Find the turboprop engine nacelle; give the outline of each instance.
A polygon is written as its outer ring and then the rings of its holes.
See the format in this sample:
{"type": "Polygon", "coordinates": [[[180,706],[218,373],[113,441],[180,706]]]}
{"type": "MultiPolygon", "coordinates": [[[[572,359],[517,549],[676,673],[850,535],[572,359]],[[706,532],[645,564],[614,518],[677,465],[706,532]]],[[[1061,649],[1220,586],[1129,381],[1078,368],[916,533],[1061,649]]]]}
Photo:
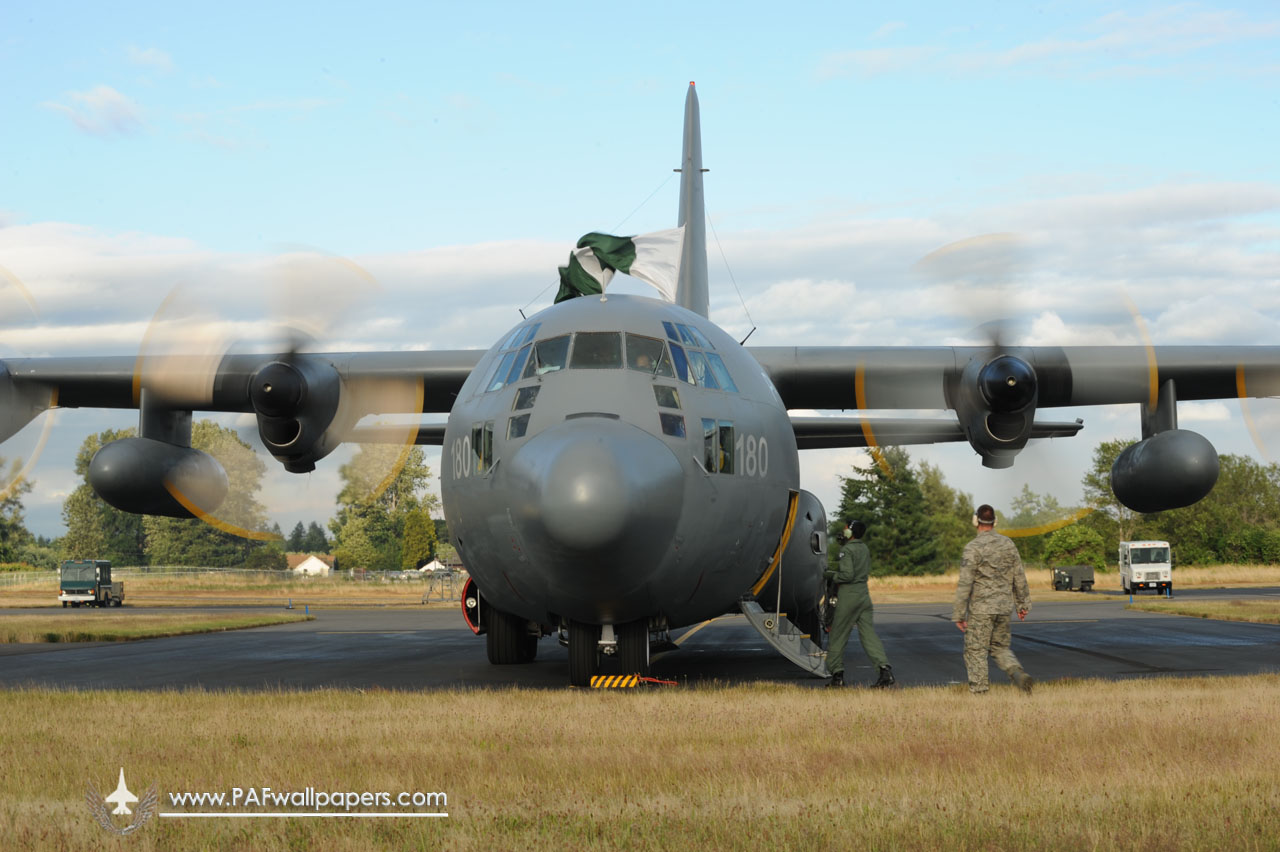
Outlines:
{"type": "Polygon", "coordinates": [[[999,469],[1011,467],[1016,455],[1025,445],[1032,431],[1038,396],[1036,372],[1028,361],[1014,352],[1002,352],[986,358],[975,358],[968,363],[954,386],[950,387],[951,405],[955,410],[969,443],[980,456],[985,467],[999,469]]]}
{"type": "Polygon", "coordinates": [[[184,503],[207,513],[214,511],[224,500],[228,491],[228,478],[220,463],[202,451],[148,438],[130,437],[108,443],[94,455],[89,468],[89,482],[97,494],[117,509],[136,514],[148,514],[179,518],[197,517],[184,503]]]}
{"type": "Polygon", "coordinates": [[[295,356],[289,359],[272,361],[258,369],[250,380],[250,400],[257,417],[260,438],[267,449],[289,472],[302,473],[314,470],[316,461],[331,452],[340,444],[333,427],[342,396],[342,382],[332,364],[312,357],[295,356]]]}
{"type": "Polygon", "coordinates": [[[1219,473],[1218,455],[1212,444],[1200,434],[1188,430],[1172,429],[1154,435],[1128,447],[1115,460],[1111,473],[1111,486],[1116,498],[1127,507],[1137,512],[1148,513],[1184,507],[1199,501],[1212,490],[1219,473]]]}

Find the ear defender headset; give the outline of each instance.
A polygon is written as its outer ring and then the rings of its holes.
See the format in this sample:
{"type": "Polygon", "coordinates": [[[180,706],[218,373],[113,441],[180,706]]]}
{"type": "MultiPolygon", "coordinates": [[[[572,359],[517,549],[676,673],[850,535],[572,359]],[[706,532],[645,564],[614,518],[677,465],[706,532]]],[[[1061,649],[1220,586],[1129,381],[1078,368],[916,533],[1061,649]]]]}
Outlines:
{"type": "Polygon", "coordinates": [[[987,504],[983,504],[972,514],[972,523],[975,528],[980,525],[988,525],[994,528],[996,525],[996,521],[994,509],[987,504]],[[980,514],[986,516],[985,518],[980,518],[980,514]]]}

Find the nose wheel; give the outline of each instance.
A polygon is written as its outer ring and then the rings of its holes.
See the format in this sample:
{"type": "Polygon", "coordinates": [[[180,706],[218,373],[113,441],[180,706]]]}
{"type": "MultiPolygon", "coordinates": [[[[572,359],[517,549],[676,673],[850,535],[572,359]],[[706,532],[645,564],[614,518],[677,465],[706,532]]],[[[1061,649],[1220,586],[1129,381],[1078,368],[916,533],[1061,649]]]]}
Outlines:
{"type": "Polygon", "coordinates": [[[638,674],[642,676],[648,676],[650,672],[650,648],[648,619],[642,619],[617,626],[618,656],[622,674],[638,674]]]}

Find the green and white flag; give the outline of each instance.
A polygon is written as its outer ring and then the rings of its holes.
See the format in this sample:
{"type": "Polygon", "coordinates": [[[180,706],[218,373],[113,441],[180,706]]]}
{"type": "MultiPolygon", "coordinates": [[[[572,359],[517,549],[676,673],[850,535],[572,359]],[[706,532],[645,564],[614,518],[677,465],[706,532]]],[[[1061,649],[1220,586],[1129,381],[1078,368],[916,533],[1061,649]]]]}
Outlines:
{"type": "Polygon", "coordinates": [[[581,237],[566,266],[559,268],[560,286],[554,303],[584,295],[601,294],[616,271],[635,277],[658,289],[669,302],[675,300],[684,235],[683,227],[630,237],[616,236],[593,232],[581,237]]]}

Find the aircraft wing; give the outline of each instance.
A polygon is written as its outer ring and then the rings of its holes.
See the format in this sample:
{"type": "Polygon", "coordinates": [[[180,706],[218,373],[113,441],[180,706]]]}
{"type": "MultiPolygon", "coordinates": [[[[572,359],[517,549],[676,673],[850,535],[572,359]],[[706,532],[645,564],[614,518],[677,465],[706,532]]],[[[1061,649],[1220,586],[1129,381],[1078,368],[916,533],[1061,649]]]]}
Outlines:
{"type": "MultiPolygon", "coordinates": [[[[162,366],[161,391],[169,408],[185,407],[201,411],[254,412],[249,385],[262,368],[274,362],[305,363],[332,369],[345,383],[422,380],[423,389],[422,413],[447,413],[467,377],[483,355],[483,350],[396,351],[392,352],[248,354],[228,355],[212,366],[202,359],[168,358],[162,366]]],[[[133,356],[69,357],[13,359],[0,362],[0,379],[21,396],[56,390],[56,405],[66,407],[139,408],[140,391],[150,384],[152,372],[133,356]]]]}
{"type": "Polygon", "coordinates": [[[1034,418],[1044,408],[1135,403],[1143,439],[1123,452],[1113,467],[1111,481],[1116,496],[1132,510],[1150,512],[1194,504],[1211,490],[1218,474],[1217,452],[1206,438],[1178,426],[1178,401],[1280,396],[1280,346],[1071,347],[991,347],[755,347],[750,350],[775,385],[787,409],[954,411],[955,421],[859,418],[792,418],[799,448],[928,443],[966,439],[988,468],[1008,468],[1029,439],[1076,433],[1080,424],[1044,423],[1034,418]]]}
{"type": "Polygon", "coordinates": [[[1149,402],[1156,391],[1172,380],[1178,400],[1197,400],[1280,395],[1280,346],[1219,346],[1115,347],[1007,347],[997,352],[993,347],[750,347],[750,351],[770,377],[788,409],[954,409],[967,384],[975,384],[985,363],[1001,354],[1016,357],[1032,368],[1038,393],[1037,408],[1149,402]],[[861,402],[856,391],[860,373],[862,386],[861,402]],[[971,371],[973,381],[966,383],[966,370],[971,371]]]}
{"type": "MultiPolygon", "coordinates": [[[[808,417],[792,416],[791,421],[799,449],[809,449],[909,445],[966,441],[966,436],[958,421],[933,418],[892,418],[867,416],[851,417],[808,417]]],[[[1078,420],[1070,422],[1033,422],[1031,439],[1074,436],[1083,427],[1083,421],[1078,420]]]]}
{"type": "Polygon", "coordinates": [[[116,507],[130,512],[178,517],[204,517],[222,502],[228,477],[217,461],[191,446],[193,411],[253,413],[262,445],[291,473],[312,471],[317,461],[348,441],[443,443],[443,423],[425,426],[361,427],[356,424],[366,415],[420,415],[450,411],[462,386],[482,356],[481,350],[363,353],[314,353],[240,354],[206,357],[178,355],[148,360],[126,356],[16,359],[0,362],[0,442],[13,435],[45,409],[87,407],[140,410],[138,436],[112,442],[95,456],[89,472],[94,491],[116,507]]]}

